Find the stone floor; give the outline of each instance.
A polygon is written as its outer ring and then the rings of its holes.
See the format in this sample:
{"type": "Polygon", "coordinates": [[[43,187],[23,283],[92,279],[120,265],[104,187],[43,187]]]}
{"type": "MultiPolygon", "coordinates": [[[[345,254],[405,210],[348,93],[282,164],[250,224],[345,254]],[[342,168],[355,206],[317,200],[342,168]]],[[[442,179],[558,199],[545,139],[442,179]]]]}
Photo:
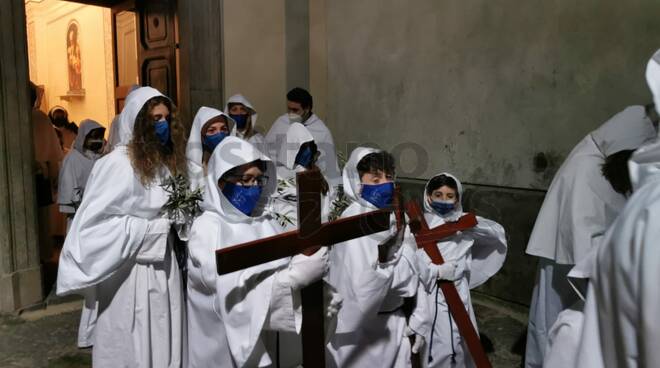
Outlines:
{"type": "MultiPolygon", "coordinates": [[[[0,368],[37,368],[41,367],[64,368],[79,368],[91,366],[91,351],[76,349],[76,337],[81,301],[70,301],[50,305],[46,308],[25,312],[19,316],[9,315],[0,315],[0,368]]],[[[479,322],[480,331],[492,341],[494,351],[489,354],[494,368],[516,368],[521,366],[524,337],[527,317],[527,308],[502,302],[473,292],[473,301],[479,322]]]]}

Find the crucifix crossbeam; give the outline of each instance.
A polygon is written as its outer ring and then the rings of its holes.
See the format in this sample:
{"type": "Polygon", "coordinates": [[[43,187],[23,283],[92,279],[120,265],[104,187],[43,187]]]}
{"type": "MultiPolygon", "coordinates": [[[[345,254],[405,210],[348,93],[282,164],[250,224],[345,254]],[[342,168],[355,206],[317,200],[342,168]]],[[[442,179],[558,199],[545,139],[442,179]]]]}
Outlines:
{"type": "MultiPolygon", "coordinates": [[[[437,246],[438,242],[461,231],[472,228],[477,225],[476,215],[469,213],[463,216],[457,221],[444,224],[432,229],[429,228],[419,204],[415,202],[409,202],[406,206],[406,211],[410,219],[410,227],[419,248],[423,249],[435,265],[443,264],[444,260],[437,246]]],[[[477,368],[492,368],[475,328],[472,323],[464,305],[452,281],[438,281],[437,286],[441,289],[453,318],[465,342],[477,368]]]]}
{"type": "MultiPolygon", "coordinates": [[[[321,224],[321,187],[322,175],[317,169],[297,173],[298,229],[281,234],[221,249],[216,251],[216,261],[219,276],[225,274],[301,253],[309,255],[317,251],[320,247],[343,242],[389,229],[391,211],[379,210],[326,223],[321,224]]],[[[303,367],[325,367],[325,341],[324,324],[323,281],[318,281],[302,289],[301,293],[303,316],[301,332],[303,345],[303,367]]]]}

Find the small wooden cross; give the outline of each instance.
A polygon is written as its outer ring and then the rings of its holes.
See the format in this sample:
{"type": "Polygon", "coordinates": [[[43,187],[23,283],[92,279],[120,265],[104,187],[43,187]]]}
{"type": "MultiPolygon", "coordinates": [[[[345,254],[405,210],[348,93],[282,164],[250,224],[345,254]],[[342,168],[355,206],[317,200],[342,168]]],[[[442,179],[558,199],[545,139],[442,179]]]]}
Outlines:
{"type": "MultiPolygon", "coordinates": [[[[437,246],[437,242],[458,232],[472,228],[478,224],[475,214],[468,213],[455,222],[446,223],[432,229],[429,228],[419,204],[415,202],[409,202],[406,206],[406,211],[410,219],[410,228],[415,237],[418,248],[422,248],[434,264],[438,265],[443,264],[444,260],[437,246]]],[[[479,337],[471,321],[463,303],[452,281],[438,281],[438,286],[442,291],[452,316],[465,342],[477,368],[488,368],[492,367],[484,350],[479,337]]]]}
{"type": "MultiPolygon", "coordinates": [[[[217,274],[221,275],[301,253],[308,255],[315,253],[321,246],[326,246],[343,242],[390,229],[390,210],[378,210],[368,213],[349,217],[321,224],[321,187],[322,175],[317,168],[297,174],[298,229],[258,240],[221,249],[216,251],[217,274]]],[[[301,290],[303,318],[301,331],[303,350],[303,366],[307,368],[312,367],[325,367],[325,341],[324,324],[325,312],[323,294],[323,281],[319,280],[301,290]]]]}

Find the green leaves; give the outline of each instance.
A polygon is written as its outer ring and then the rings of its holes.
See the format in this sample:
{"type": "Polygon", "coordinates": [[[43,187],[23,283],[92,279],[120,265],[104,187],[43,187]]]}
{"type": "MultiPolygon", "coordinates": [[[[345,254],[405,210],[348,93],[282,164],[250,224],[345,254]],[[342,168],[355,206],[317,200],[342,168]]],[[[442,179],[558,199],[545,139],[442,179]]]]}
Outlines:
{"type": "Polygon", "coordinates": [[[180,174],[173,177],[171,176],[163,181],[160,186],[170,195],[168,200],[161,209],[161,214],[163,214],[175,223],[182,224],[190,222],[201,213],[201,209],[199,203],[202,199],[202,190],[199,188],[193,191],[190,188],[190,184],[187,178],[180,174]]]}

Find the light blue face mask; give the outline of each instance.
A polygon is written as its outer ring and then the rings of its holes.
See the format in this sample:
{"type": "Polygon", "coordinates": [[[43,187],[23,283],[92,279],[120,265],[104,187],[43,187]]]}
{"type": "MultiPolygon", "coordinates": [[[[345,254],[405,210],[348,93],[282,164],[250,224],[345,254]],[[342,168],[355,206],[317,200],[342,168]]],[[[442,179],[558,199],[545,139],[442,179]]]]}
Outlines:
{"type": "Polygon", "coordinates": [[[380,209],[385,208],[391,205],[394,194],[394,182],[387,182],[389,183],[378,184],[374,185],[362,184],[361,197],[375,206],[380,209]]]}
{"type": "Polygon", "coordinates": [[[248,186],[243,186],[226,182],[222,191],[222,192],[232,205],[247,216],[251,216],[251,215],[261,196],[262,191],[262,187],[258,185],[248,186]]]}
{"type": "Polygon", "coordinates": [[[306,146],[305,148],[298,152],[297,157],[296,155],[295,163],[303,167],[308,168],[312,163],[314,157],[314,153],[311,146],[306,146]]]}
{"type": "Polygon", "coordinates": [[[170,132],[168,120],[164,119],[154,123],[154,125],[155,133],[159,140],[162,145],[167,145],[170,141],[170,132]]]}
{"type": "Polygon", "coordinates": [[[247,123],[248,115],[246,114],[236,114],[238,115],[233,114],[229,114],[229,115],[236,123],[236,127],[238,130],[242,130],[246,127],[247,123]]]}
{"type": "Polygon", "coordinates": [[[222,140],[228,136],[229,135],[225,132],[221,132],[211,135],[207,135],[203,137],[203,144],[206,149],[210,152],[212,152],[215,148],[222,140]]]}
{"type": "Polygon", "coordinates": [[[448,214],[455,210],[456,206],[455,201],[453,200],[449,200],[445,201],[432,201],[430,204],[434,211],[443,216],[448,214]]]}

